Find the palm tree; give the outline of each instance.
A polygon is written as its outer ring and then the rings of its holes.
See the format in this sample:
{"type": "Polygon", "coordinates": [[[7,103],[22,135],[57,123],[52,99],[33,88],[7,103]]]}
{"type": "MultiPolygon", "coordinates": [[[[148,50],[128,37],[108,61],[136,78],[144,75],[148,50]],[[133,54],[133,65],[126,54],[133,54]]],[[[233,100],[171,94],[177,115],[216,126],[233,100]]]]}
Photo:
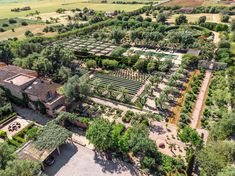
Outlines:
{"type": "Polygon", "coordinates": [[[160,107],[161,111],[163,108],[163,103],[165,102],[166,98],[166,94],[165,93],[161,93],[159,97],[157,98],[155,98],[155,103],[156,107],[160,107]]]}
{"type": "Polygon", "coordinates": [[[174,147],[175,149],[176,145],[176,144],[171,143],[169,144],[168,144],[170,149],[173,154],[175,154],[173,150],[174,147]]]}
{"type": "Polygon", "coordinates": [[[121,94],[121,98],[123,98],[123,100],[126,100],[126,97],[128,93],[128,91],[125,87],[121,87],[119,90],[121,94]]]}
{"type": "Polygon", "coordinates": [[[99,93],[99,89],[101,84],[101,80],[99,79],[94,79],[92,82],[93,87],[95,92],[98,93],[99,93]]]}
{"type": "Polygon", "coordinates": [[[110,84],[106,85],[106,88],[105,86],[107,93],[108,91],[108,96],[112,96],[112,92],[113,86],[110,82],[110,84]]]}

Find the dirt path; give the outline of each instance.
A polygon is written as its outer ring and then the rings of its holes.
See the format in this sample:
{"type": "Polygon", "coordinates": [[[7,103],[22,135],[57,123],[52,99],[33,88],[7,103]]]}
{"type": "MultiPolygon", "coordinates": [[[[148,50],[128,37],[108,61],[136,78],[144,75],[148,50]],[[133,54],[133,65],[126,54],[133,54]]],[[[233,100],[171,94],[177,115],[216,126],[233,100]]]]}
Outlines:
{"type": "Polygon", "coordinates": [[[203,108],[203,105],[205,101],[203,100],[206,98],[207,90],[209,86],[211,75],[212,77],[212,72],[210,71],[206,71],[204,80],[203,81],[201,86],[200,91],[197,97],[197,100],[195,104],[195,107],[192,113],[192,120],[190,126],[193,128],[197,128],[197,125],[200,119],[203,108]]]}

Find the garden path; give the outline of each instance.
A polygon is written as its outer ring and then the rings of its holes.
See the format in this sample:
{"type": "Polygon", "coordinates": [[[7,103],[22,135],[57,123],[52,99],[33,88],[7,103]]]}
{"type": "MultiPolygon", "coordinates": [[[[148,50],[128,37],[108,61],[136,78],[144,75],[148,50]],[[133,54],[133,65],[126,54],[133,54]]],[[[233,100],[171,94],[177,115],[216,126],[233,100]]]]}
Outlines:
{"type": "Polygon", "coordinates": [[[140,94],[144,91],[146,84],[147,86],[150,82],[149,79],[145,82],[144,86],[143,84],[142,86],[134,96],[131,100],[132,104],[133,103],[138,99],[139,95],[142,95],[140,94]]]}
{"type": "Polygon", "coordinates": [[[196,102],[195,107],[192,113],[192,118],[190,126],[193,128],[197,128],[197,125],[200,119],[200,118],[202,111],[203,105],[207,94],[210,81],[211,75],[212,77],[212,72],[208,70],[205,74],[205,78],[204,78],[201,86],[200,91],[197,97],[197,101],[196,102]]]}
{"type": "Polygon", "coordinates": [[[107,101],[109,100],[105,100],[98,98],[94,97],[90,97],[92,98],[90,99],[96,103],[111,107],[112,108],[120,109],[121,110],[126,112],[126,111],[130,110],[136,113],[146,113],[142,111],[133,107],[125,105],[123,105],[119,103],[113,102],[111,100],[107,101]]]}

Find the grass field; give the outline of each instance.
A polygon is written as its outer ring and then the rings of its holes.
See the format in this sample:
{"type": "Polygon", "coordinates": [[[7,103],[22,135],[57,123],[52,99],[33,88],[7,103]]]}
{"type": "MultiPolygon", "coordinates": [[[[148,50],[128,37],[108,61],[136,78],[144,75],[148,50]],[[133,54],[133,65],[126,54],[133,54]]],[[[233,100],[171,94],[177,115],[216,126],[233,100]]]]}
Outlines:
{"type": "Polygon", "coordinates": [[[143,6],[143,4],[111,4],[91,3],[87,2],[89,1],[81,0],[32,0],[28,1],[17,1],[10,3],[2,3],[1,1],[0,10],[0,18],[4,18],[21,17],[26,15],[30,13],[31,12],[35,12],[35,10],[37,10],[42,13],[52,12],[57,10],[59,8],[71,9],[76,8],[83,8],[85,7],[90,8],[95,10],[108,11],[119,10],[130,11],[135,10],[143,6]],[[32,10],[28,11],[16,12],[11,12],[11,9],[19,7],[23,7],[26,6],[30,6],[32,10]]]}
{"type": "Polygon", "coordinates": [[[25,35],[24,35],[27,30],[29,30],[35,34],[40,33],[41,33],[46,36],[49,36],[57,34],[55,33],[42,33],[42,31],[45,27],[47,25],[43,24],[33,24],[26,26],[22,26],[15,29],[15,32],[13,32],[10,30],[4,32],[0,32],[0,41],[3,40],[8,40],[6,39],[11,38],[18,37],[16,38],[21,39],[25,38],[25,35]]]}
{"type": "Polygon", "coordinates": [[[0,19],[0,27],[4,29],[5,30],[9,30],[15,28],[20,27],[23,25],[20,23],[25,22],[27,22],[29,24],[38,24],[43,23],[42,21],[34,20],[27,19],[13,18],[18,22],[16,23],[10,24],[9,21],[9,19],[0,19]],[[3,24],[7,24],[10,26],[4,27],[3,27],[3,24]]]}

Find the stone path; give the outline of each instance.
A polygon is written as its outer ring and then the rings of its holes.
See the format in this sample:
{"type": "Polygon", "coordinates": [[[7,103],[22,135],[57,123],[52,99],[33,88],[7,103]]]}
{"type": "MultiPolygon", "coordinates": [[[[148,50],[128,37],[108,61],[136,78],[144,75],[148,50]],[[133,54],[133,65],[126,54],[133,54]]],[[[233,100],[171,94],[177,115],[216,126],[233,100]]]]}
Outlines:
{"type": "Polygon", "coordinates": [[[121,110],[126,112],[126,111],[130,110],[136,113],[146,113],[133,107],[127,105],[123,105],[119,103],[113,102],[111,100],[107,101],[109,100],[105,100],[98,98],[94,97],[90,97],[92,98],[90,99],[96,103],[111,107],[112,108],[120,109],[121,110]]]}

